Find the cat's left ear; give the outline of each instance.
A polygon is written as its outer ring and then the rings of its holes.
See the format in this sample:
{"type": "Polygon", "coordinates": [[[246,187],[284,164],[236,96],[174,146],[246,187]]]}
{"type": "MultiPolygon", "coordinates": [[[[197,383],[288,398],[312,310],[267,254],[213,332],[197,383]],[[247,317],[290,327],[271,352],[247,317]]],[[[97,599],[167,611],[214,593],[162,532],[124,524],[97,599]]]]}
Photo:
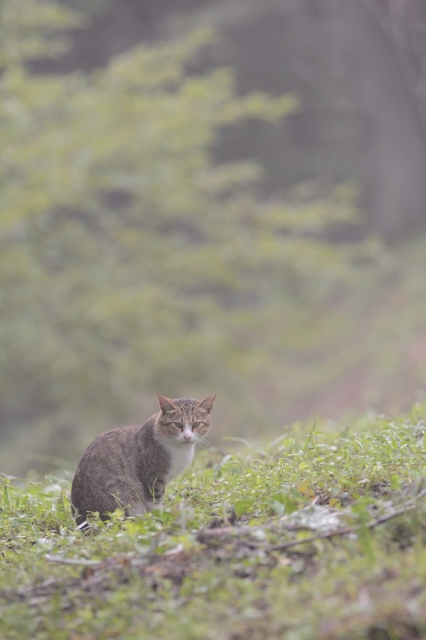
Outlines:
{"type": "Polygon", "coordinates": [[[196,407],[205,411],[209,414],[211,411],[216,397],[216,393],[213,393],[201,400],[197,403],[196,407]]]}

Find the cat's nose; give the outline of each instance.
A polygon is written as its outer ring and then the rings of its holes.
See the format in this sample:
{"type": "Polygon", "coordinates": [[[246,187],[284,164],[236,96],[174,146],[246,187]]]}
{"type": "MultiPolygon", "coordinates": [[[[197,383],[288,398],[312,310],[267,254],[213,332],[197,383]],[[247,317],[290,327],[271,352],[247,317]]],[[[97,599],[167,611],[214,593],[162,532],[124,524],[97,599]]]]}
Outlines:
{"type": "Polygon", "coordinates": [[[184,434],[184,436],[183,436],[185,440],[189,442],[192,439],[192,435],[190,434],[184,434]]]}

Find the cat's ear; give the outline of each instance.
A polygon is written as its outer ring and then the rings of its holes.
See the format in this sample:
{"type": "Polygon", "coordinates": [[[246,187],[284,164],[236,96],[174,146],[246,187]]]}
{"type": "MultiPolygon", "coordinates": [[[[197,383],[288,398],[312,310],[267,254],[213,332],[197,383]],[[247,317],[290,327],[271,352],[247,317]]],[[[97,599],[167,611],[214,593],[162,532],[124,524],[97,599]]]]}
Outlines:
{"type": "Polygon", "coordinates": [[[160,408],[163,413],[164,414],[171,411],[176,411],[178,407],[177,406],[173,404],[172,400],[162,395],[157,393],[158,403],[159,401],[160,408]]]}
{"type": "Polygon", "coordinates": [[[210,414],[216,397],[216,393],[213,393],[201,400],[197,403],[196,407],[205,411],[210,414]]]}

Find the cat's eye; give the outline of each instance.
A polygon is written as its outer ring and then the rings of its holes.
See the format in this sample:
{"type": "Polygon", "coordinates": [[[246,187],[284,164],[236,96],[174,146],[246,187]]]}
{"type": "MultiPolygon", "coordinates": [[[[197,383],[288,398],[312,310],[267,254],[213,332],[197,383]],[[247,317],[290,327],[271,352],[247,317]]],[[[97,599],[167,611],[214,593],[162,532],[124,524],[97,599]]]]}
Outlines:
{"type": "Polygon", "coordinates": [[[181,429],[183,429],[183,427],[182,423],[176,422],[172,423],[177,427],[181,429]]]}
{"type": "Polygon", "coordinates": [[[196,428],[200,426],[201,422],[194,422],[192,426],[194,428],[196,428]]]}

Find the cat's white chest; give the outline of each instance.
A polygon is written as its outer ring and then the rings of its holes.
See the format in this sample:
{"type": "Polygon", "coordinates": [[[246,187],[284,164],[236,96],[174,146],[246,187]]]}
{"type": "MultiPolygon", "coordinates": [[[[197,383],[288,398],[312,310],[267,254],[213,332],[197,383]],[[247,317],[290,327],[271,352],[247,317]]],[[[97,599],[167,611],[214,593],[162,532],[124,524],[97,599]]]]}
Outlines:
{"type": "Polygon", "coordinates": [[[167,447],[171,455],[171,465],[166,477],[166,482],[168,482],[184,471],[192,462],[194,451],[194,444],[189,444],[185,445],[179,444],[180,445],[170,446],[167,447]]]}

